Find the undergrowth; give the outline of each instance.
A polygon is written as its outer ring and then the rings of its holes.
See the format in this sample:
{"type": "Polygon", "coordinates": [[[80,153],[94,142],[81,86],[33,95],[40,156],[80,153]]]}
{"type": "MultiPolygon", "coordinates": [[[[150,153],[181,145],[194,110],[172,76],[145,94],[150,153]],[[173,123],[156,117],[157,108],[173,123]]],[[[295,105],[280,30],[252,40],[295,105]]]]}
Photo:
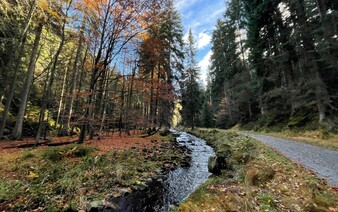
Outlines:
{"type": "Polygon", "coordinates": [[[285,138],[302,142],[334,150],[338,150],[338,137],[337,130],[330,130],[330,127],[324,127],[328,124],[323,122],[323,126],[319,126],[316,120],[311,121],[306,124],[301,124],[301,127],[292,127],[296,121],[298,117],[294,117],[288,125],[284,123],[277,123],[273,125],[269,126],[263,125],[259,123],[259,121],[255,122],[251,122],[247,124],[243,125],[239,125],[239,124],[231,129],[235,131],[244,130],[249,131],[253,131],[264,134],[285,138]]]}

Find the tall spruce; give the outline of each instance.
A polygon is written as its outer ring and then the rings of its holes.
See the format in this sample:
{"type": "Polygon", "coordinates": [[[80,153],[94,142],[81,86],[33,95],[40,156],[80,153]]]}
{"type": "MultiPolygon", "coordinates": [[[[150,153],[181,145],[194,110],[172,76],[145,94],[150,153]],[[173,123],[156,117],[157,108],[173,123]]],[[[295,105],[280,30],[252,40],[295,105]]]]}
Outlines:
{"type": "Polygon", "coordinates": [[[184,53],[183,50],[183,28],[180,16],[175,7],[174,6],[174,0],[167,0],[165,4],[164,11],[164,18],[160,29],[161,35],[161,39],[164,43],[164,60],[163,67],[164,71],[162,76],[159,76],[164,79],[164,93],[163,93],[159,103],[159,119],[160,125],[164,125],[166,128],[170,127],[174,108],[175,96],[175,89],[173,83],[178,74],[183,68],[184,53]]]}
{"type": "Polygon", "coordinates": [[[229,127],[237,123],[245,124],[251,121],[257,122],[256,128],[273,126],[278,125],[291,128],[304,126],[308,124],[325,127],[331,130],[337,129],[338,121],[335,116],[337,109],[337,83],[332,83],[338,79],[337,64],[335,59],[337,46],[335,42],[337,29],[332,21],[337,20],[337,5],[331,1],[314,1],[292,0],[287,1],[257,0],[252,1],[246,0],[230,0],[227,5],[227,10],[224,18],[218,21],[213,34],[212,43],[213,54],[211,58],[212,100],[214,113],[219,127],[229,127]],[[328,23],[334,27],[328,28],[328,23]]]}
{"type": "Polygon", "coordinates": [[[245,34],[245,25],[244,27],[245,18],[243,14],[243,4],[239,0],[234,0],[229,3],[223,20],[218,20],[212,39],[212,46],[213,54],[211,58],[211,65],[212,93],[213,107],[215,111],[217,126],[222,127],[229,127],[237,123],[243,119],[249,119],[252,115],[251,105],[252,101],[250,89],[246,88],[249,84],[250,80],[250,75],[246,59],[245,34]]]}
{"type": "Polygon", "coordinates": [[[181,111],[182,121],[185,126],[190,126],[193,130],[195,126],[200,114],[199,114],[201,107],[201,92],[200,86],[198,82],[199,74],[199,68],[195,59],[196,55],[196,50],[194,38],[191,28],[189,31],[187,48],[185,69],[182,73],[181,80],[181,93],[182,97],[181,101],[182,109],[181,111]]]}

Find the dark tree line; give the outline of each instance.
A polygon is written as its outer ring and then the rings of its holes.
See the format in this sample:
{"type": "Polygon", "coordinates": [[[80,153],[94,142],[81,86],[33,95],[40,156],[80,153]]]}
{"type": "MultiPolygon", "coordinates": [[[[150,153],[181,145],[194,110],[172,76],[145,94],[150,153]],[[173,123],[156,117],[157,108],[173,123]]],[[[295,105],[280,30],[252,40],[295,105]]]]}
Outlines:
{"type": "Polygon", "coordinates": [[[276,126],[293,128],[307,126],[312,129],[320,127],[330,130],[337,131],[338,121],[337,117],[338,101],[338,41],[338,2],[331,0],[281,0],[277,1],[267,0],[232,0],[227,3],[224,18],[218,21],[212,37],[213,52],[209,87],[211,91],[211,101],[217,127],[229,128],[239,123],[240,124],[256,128],[276,126]]]}

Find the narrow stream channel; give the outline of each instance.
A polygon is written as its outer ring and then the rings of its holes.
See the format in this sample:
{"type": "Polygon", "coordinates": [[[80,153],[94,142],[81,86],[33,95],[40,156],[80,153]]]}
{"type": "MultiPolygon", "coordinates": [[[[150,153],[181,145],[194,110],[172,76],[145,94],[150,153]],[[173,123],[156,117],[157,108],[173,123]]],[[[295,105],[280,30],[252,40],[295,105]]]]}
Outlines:
{"type": "Polygon", "coordinates": [[[169,172],[164,178],[164,180],[156,180],[149,184],[148,188],[142,191],[134,192],[123,197],[118,200],[119,209],[113,211],[131,211],[136,212],[141,211],[147,211],[164,212],[169,211],[172,205],[178,205],[202,184],[206,181],[211,174],[208,171],[208,159],[215,154],[212,148],[203,140],[194,136],[184,132],[172,131],[172,133],[179,137],[175,138],[179,144],[187,148],[191,151],[191,157],[190,166],[186,167],[179,167],[174,170],[169,172]]]}

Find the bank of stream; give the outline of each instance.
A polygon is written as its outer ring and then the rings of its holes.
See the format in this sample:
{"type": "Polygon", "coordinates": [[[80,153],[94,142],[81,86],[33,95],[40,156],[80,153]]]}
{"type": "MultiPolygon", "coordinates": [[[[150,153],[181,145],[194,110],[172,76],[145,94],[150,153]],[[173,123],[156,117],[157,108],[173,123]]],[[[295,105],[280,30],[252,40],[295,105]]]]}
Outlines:
{"type": "Polygon", "coordinates": [[[185,167],[179,167],[167,173],[163,176],[150,182],[147,187],[138,190],[129,194],[127,193],[121,197],[111,200],[117,208],[112,211],[168,211],[173,207],[176,206],[186,198],[202,184],[206,181],[211,174],[208,171],[208,163],[209,157],[215,155],[214,150],[203,140],[194,136],[184,132],[172,131],[179,145],[188,149],[190,153],[190,164],[185,167]]]}

